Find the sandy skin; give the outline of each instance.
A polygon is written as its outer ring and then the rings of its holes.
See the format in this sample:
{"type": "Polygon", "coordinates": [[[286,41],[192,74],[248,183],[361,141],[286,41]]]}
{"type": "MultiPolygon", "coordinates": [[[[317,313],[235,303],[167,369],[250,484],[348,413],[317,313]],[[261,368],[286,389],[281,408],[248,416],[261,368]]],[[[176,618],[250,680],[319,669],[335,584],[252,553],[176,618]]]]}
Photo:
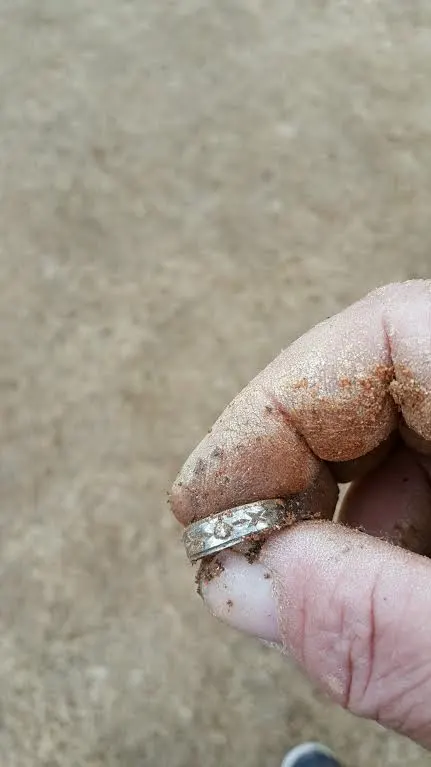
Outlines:
{"type": "Polygon", "coordinates": [[[431,547],[431,280],[385,286],[312,330],[287,349],[237,396],[186,462],[172,489],[172,511],[183,524],[248,501],[299,494],[314,520],[296,524],[267,538],[254,563],[237,553],[225,552],[203,567],[199,578],[199,592],[213,614],[236,628],[270,642],[292,655],[308,675],[339,703],[359,715],[370,717],[431,747],[431,726],[427,712],[431,703],[430,654],[428,617],[431,613],[431,561],[428,557],[431,547]],[[340,525],[330,521],[338,498],[338,481],[353,480],[339,513],[340,525]]]}
{"type": "Polygon", "coordinates": [[[243,390],[226,409],[184,465],[172,489],[171,500],[173,513],[183,524],[239,504],[266,498],[281,497],[302,493],[316,518],[331,518],[338,498],[338,480],[347,481],[368,473],[382,463],[401,433],[416,441],[415,447],[425,452],[431,436],[431,357],[422,353],[428,342],[429,325],[417,319],[430,311],[431,281],[414,281],[381,288],[339,314],[314,328],[287,349],[243,390]],[[418,333],[411,335],[410,326],[418,328],[418,333]]]}

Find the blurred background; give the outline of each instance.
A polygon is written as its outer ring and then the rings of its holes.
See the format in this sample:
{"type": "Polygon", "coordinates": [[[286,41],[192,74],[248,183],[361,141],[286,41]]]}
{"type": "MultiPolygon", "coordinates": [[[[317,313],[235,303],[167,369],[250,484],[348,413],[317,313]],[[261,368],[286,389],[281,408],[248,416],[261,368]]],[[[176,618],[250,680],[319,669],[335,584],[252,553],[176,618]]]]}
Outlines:
{"type": "Polygon", "coordinates": [[[323,739],[352,767],[430,764],[418,747],[331,707],[279,654],[216,623],[202,608],[180,542],[180,530],[166,507],[166,492],[183,460],[237,390],[297,335],[381,283],[430,275],[431,139],[431,6],[424,0],[360,0],[144,0],[0,0],[0,491],[0,758],[7,767],[242,767],[277,767],[286,748],[302,739],[323,739]]]}

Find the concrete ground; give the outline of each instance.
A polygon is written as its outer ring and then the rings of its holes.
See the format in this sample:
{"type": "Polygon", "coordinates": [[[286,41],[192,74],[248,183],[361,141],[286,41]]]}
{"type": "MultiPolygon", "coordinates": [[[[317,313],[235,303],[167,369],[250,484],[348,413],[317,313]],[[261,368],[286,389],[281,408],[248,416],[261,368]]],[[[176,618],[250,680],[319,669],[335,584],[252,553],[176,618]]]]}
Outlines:
{"type": "Polygon", "coordinates": [[[333,746],[351,767],[429,764],[429,759],[415,746],[332,707],[278,654],[217,624],[202,608],[179,541],[180,531],[167,510],[165,493],[183,459],[236,391],[295,336],[376,285],[393,280],[430,275],[431,143],[431,6],[424,0],[380,0],[349,3],[338,0],[77,0],[0,0],[0,416],[1,442],[0,631],[0,762],[9,767],[277,767],[285,749],[303,738],[318,738],[333,746]]]}

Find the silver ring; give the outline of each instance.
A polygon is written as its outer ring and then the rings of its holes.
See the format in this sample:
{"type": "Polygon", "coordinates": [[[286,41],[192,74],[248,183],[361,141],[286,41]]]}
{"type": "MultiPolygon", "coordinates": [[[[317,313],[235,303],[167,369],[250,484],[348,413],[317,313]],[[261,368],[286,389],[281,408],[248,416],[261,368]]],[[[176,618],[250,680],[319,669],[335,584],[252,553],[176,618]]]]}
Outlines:
{"type": "Polygon", "coordinates": [[[193,562],[205,557],[241,543],[246,539],[259,537],[264,533],[278,530],[285,526],[288,513],[288,505],[281,499],[271,499],[235,507],[193,523],[187,527],[183,535],[183,542],[189,559],[193,562]]]}

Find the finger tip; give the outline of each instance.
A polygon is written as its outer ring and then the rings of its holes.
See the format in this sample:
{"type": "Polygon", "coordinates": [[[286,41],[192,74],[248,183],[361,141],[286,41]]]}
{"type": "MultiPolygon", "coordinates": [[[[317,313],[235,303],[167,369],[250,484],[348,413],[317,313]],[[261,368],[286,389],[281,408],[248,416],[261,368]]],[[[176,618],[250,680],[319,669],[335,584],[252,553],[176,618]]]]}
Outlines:
{"type": "Polygon", "coordinates": [[[244,633],[249,634],[269,642],[279,642],[280,638],[278,623],[278,610],[274,587],[273,578],[269,568],[259,562],[249,563],[244,556],[231,552],[227,552],[217,557],[219,568],[216,576],[209,579],[200,576],[199,583],[199,591],[206,605],[212,614],[220,620],[244,633]]]}
{"type": "Polygon", "coordinates": [[[188,476],[187,462],[178,474],[174,481],[169,494],[169,502],[171,510],[175,518],[184,526],[188,525],[203,515],[202,512],[202,501],[196,498],[196,494],[193,490],[193,484],[188,476]]]}
{"type": "Polygon", "coordinates": [[[169,505],[172,512],[174,516],[179,522],[184,524],[184,519],[182,499],[183,487],[183,483],[179,474],[173,484],[169,493],[168,500],[169,505]]]}

